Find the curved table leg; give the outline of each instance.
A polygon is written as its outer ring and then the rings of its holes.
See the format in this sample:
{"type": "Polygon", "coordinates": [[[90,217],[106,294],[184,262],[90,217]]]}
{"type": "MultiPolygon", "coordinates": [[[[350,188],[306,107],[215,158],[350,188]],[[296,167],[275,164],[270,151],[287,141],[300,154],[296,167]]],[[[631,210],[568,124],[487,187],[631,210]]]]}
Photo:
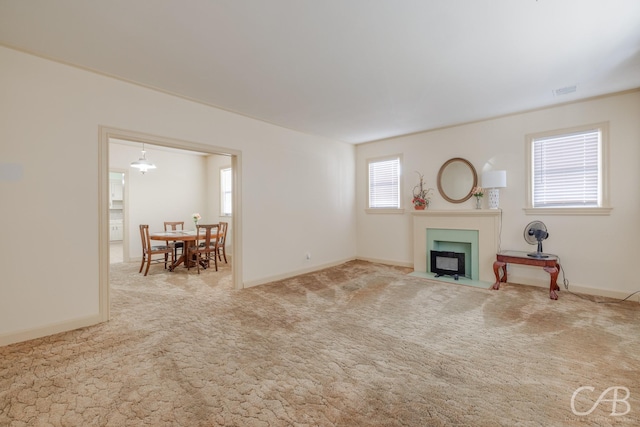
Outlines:
{"type": "Polygon", "coordinates": [[[557,300],[558,296],[556,291],[560,290],[559,286],[557,284],[557,279],[559,271],[560,270],[556,267],[544,267],[544,270],[550,274],[550,299],[557,300]]]}
{"type": "Polygon", "coordinates": [[[499,290],[500,286],[500,282],[505,282],[506,284],[507,278],[506,262],[496,261],[495,261],[493,265],[493,268],[496,279],[496,281],[492,287],[490,288],[493,290],[499,290]],[[504,270],[503,271],[503,275],[501,279],[500,275],[500,269],[504,270]]]}

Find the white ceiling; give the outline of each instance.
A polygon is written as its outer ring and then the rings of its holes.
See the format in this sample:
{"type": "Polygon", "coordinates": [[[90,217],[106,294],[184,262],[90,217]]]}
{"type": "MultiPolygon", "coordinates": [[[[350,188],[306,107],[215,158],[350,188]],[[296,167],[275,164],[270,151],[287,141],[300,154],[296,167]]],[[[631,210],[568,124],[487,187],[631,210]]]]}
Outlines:
{"type": "Polygon", "coordinates": [[[98,1],[76,0],[0,0],[0,44],[158,89],[292,129],[354,143],[380,139],[527,110],[640,87],[640,0],[209,0],[118,0],[98,1]],[[576,92],[555,96],[554,90],[576,85],[576,92]]]}

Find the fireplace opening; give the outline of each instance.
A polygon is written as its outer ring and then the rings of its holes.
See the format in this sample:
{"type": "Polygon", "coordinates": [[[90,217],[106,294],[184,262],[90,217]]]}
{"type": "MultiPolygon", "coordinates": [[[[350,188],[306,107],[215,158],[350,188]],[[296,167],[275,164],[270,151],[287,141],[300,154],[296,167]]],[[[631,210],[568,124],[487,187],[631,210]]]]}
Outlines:
{"type": "Polygon", "coordinates": [[[465,253],[446,251],[439,251],[431,250],[430,253],[431,260],[430,264],[432,273],[435,273],[436,277],[447,275],[453,276],[456,281],[461,276],[465,276],[465,253]]]}

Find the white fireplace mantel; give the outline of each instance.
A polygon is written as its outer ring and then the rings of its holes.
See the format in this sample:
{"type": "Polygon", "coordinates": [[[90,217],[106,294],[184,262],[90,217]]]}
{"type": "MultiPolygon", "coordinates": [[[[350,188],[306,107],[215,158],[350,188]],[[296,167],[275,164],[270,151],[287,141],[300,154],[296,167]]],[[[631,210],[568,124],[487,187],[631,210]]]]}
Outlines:
{"type": "Polygon", "coordinates": [[[481,281],[494,282],[493,264],[498,248],[501,214],[501,210],[495,209],[449,210],[428,210],[412,212],[413,218],[414,253],[414,272],[427,272],[427,235],[426,230],[430,228],[464,230],[477,230],[479,237],[478,247],[479,259],[479,277],[481,281]]]}

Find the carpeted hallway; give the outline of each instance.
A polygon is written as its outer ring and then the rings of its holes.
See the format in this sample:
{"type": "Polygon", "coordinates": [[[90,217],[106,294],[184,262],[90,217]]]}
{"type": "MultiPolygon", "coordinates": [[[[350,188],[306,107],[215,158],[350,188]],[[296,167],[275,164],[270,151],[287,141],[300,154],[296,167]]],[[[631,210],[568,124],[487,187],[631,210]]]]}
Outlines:
{"type": "MultiPolygon", "coordinates": [[[[112,320],[102,325],[0,348],[0,425],[8,426],[514,426],[640,425],[640,330],[639,303],[599,304],[600,298],[584,299],[561,290],[559,301],[550,301],[546,289],[508,284],[495,291],[434,282],[408,276],[408,269],[356,261],[322,271],[241,291],[231,289],[230,266],[222,264],[221,271],[169,273],[155,265],[146,278],[137,274],[138,264],[111,265],[112,320]],[[619,402],[604,401],[594,404],[608,387],[626,387],[630,394],[625,402],[623,389],[617,389],[619,402]],[[590,385],[594,390],[583,389],[571,400],[576,389],[590,385]]],[[[615,397],[613,389],[604,398],[615,397]]]]}

